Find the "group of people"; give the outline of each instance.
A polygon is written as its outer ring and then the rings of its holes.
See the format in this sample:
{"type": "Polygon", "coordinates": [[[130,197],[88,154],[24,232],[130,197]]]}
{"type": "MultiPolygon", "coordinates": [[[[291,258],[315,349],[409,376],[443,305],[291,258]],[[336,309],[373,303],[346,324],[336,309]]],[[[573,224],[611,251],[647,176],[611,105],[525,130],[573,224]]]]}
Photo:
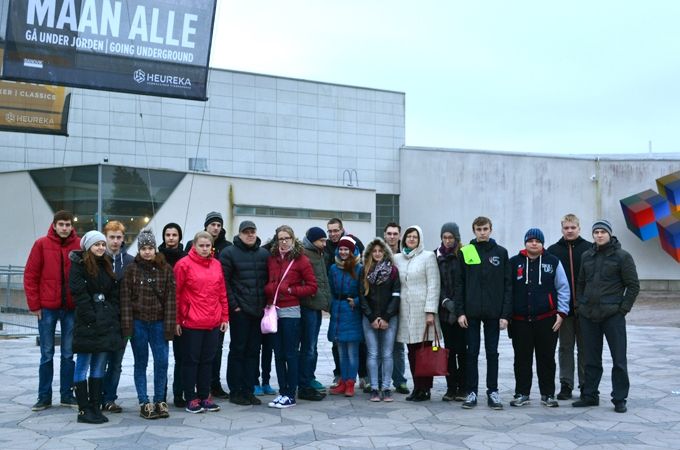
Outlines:
{"type": "Polygon", "coordinates": [[[598,406],[604,336],[612,353],[612,401],[616,412],[625,412],[629,386],[627,369],[625,317],[640,290],[633,257],[622,249],[607,220],[599,220],[592,225],[593,244],[580,237],[580,220],[572,213],[561,218],[562,238],[546,250],[543,231],[533,227],[524,234],[524,248],[513,257],[492,238],[492,220],[480,216],[472,222],[473,239],[464,246],[457,223],[447,222],[441,228],[441,243],[433,252],[425,249],[422,228],[388,223],[382,238],[376,237],[365,246],[358,237],[346,232],[340,219],[329,219],[326,230],[312,226],[299,241],[291,227],[282,224],[267,243],[261,241],[254,221],[242,221],[232,242],[227,241],[220,212],[208,212],[203,228],[184,247],[181,227],[173,222],[164,226],[159,247],[151,230],[142,230],[137,239],[138,253],[132,258],[123,245],[125,228],[119,221],[109,221],[102,233],[93,229],[78,239],[70,212],[58,211],[46,235],[35,242],[26,265],[24,284],[29,310],[38,317],[41,351],[38,400],[32,410],[38,411],[51,406],[55,328],[61,327],[61,405],[78,407],[78,422],[103,423],[108,420],[102,412],[119,412],[123,409],[116,403],[121,364],[128,340],[134,356],[134,379],[141,415],[145,420],[170,417],[167,403],[169,342],[173,340],[174,372],[172,387],[173,403],[191,413],[220,410],[213,398],[224,398],[237,405],[261,405],[261,395],[275,395],[267,406],[280,409],[296,406],[297,400],[320,401],[328,394],[352,397],[359,387],[372,402],[393,401],[393,391],[407,395],[406,401],[430,401],[433,378],[418,371],[417,351],[438,342],[440,335],[449,352],[444,401],[460,401],[465,409],[476,407],[479,387],[478,360],[483,329],[487,364],[486,383],[487,405],[495,410],[504,408],[498,389],[499,332],[507,328],[514,350],[515,394],[509,405],[519,407],[529,404],[535,355],[541,405],[555,407],[578,387],[581,392],[573,407],[598,406]],[[328,340],[333,344],[335,382],[327,390],[315,377],[322,312],[329,312],[328,340]],[[226,331],[230,336],[226,377],[229,393],[221,385],[222,347],[226,331]],[[263,328],[261,321],[266,307],[276,308],[276,332],[263,328]],[[153,397],[148,397],[146,376],[150,347],[153,358],[153,397]],[[556,350],[559,339],[560,392],[555,396],[556,350]],[[273,351],[279,392],[268,382],[273,351]],[[406,354],[413,382],[412,392],[406,385],[406,354]]]}

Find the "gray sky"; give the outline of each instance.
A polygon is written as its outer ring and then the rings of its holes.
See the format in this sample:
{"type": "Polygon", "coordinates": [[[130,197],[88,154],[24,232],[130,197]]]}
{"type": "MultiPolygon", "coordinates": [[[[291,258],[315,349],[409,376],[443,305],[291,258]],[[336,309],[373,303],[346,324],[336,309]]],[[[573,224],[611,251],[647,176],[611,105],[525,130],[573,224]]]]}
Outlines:
{"type": "Polygon", "coordinates": [[[680,32],[680,0],[574,0],[567,2],[540,1],[402,0],[219,0],[210,65],[215,67],[406,92],[406,145],[554,153],[646,153],[651,139],[653,152],[680,152],[680,32]]]}

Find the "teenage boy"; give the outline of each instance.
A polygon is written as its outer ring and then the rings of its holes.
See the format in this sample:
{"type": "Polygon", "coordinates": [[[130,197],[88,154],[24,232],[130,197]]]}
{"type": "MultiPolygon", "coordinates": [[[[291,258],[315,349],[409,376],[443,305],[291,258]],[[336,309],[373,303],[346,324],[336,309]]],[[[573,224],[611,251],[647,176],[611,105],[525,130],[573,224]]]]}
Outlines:
{"type": "MultiPolygon", "coordinates": [[[[128,254],[124,241],[126,228],[121,222],[114,220],[108,222],[104,227],[103,232],[106,238],[107,253],[112,259],[114,272],[119,283],[121,283],[126,269],[130,263],[134,262],[134,257],[128,254]]],[[[122,412],[122,407],[115,402],[117,398],[117,391],[122,370],[122,362],[126,347],[108,353],[107,360],[107,366],[103,382],[103,404],[102,409],[107,412],[116,413],[122,412]]]]}
{"type": "Polygon", "coordinates": [[[565,272],[558,258],[544,251],[544,234],[539,228],[530,228],[524,236],[525,248],[510,259],[512,278],[512,294],[513,302],[512,323],[510,329],[514,354],[515,396],[509,405],[519,407],[530,404],[530,395],[534,354],[536,358],[536,369],[541,397],[541,404],[547,407],[555,407],[560,406],[555,398],[555,374],[556,370],[555,355],[559,329],[568,312],[570,292],[565,272]]]}
{"type": "Polygon", "coordinates": [[[32,411],[40,411],[52,406],[53,359],[55,350],[55,333],[57,321],[60,325],[61,335],[60,386],[61,404],[70,407],[78,407],[72,392],[75,367],[72,348],[75,305],[68,287],[70,266],[69,252],[80,249],[80,241],[73,227],[73,213],[61,210],[54,214],[52,223],[46,235],[35,241],[25,266],[24,279],[24,287],[27,304],[31,314],[37,316],[40,345],[39,385],[37,402],[32,406],[32,411]]]}
{"type": "Polygon", "coordinates": [[[481,326],[484,325],[485,349],[487,364],[487,405],[493,409],[500,411],[503,407],[498,390],[498,346],[500,330],[506,329],[512,308],[512,289],[509,260],[507,250],[490,237],[492,230],[491,220],[486,217],[478,217],[473,222],[472,227],[475,237],[469,244],[461,248],[458,255],[462,265],[457,278],[455,293],[455,306],[459,325],[466,330],[467,351],[466,356],[466,372],[467,396],[461,407],[468,409],[476,407],[479,380],[478,365],[481,326]]]}
{"type": "Polygon", "coordinates": [[[575,386],[574,374],[575,370],[574,351],[576,350],[576,357],[578,384],[579,391],[582,387],[584,376],[584,369],[581,334],[578,326],[576,294],[576,278],[579,272],[583,253],[593,245],[580,236],[580,220],[575,214],[567,214],[562,218],[561,223],[562,238],[547,249],[548,252],[558,257],[565,271],[570,290],[569,313],[564,319],[559,330],[559,344],[558,351],[560,391],[557,395],[557,400],[567,400],[572,398],[572,391],[575,386]]]}

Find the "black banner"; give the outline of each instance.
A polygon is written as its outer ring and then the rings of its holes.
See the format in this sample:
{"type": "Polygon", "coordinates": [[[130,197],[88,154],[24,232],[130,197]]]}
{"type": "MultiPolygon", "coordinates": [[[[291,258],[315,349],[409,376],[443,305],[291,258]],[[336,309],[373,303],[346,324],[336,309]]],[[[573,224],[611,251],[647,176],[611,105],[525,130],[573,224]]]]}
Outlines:
{"type": "Polygon", "coordinates": [[[67,86],[189,99],[206,100],[207,78],[216,0],[10,0],[2,78],[67,86]]]}

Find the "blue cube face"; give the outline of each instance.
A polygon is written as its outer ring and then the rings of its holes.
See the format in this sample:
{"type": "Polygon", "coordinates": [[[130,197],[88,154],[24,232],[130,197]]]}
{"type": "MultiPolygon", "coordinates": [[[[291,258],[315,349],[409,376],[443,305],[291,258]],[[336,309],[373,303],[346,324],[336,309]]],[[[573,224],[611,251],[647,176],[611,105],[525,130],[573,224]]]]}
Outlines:
{"type": "Polygon", "coordinates": [[[680,180],[675,180],[665,185],[665,189],[668,200],[674,205],[680,205],[680,180]]]}
{"type": "Polygon", "coordinates": [[[629,225],[629,228],[640,240],[645,241],[649,240],[658,236],[659,236],[659,233],[656,221],[642,227],[636,228],[631,228],[629,225]]]}
{"type": "Polygon", "coordinates": [[[670,215],[671,214],[669,202],[663,197],[659,195],[659,196],[650,201],[653,209],[655,218],[657,221],[670,215]]]}

